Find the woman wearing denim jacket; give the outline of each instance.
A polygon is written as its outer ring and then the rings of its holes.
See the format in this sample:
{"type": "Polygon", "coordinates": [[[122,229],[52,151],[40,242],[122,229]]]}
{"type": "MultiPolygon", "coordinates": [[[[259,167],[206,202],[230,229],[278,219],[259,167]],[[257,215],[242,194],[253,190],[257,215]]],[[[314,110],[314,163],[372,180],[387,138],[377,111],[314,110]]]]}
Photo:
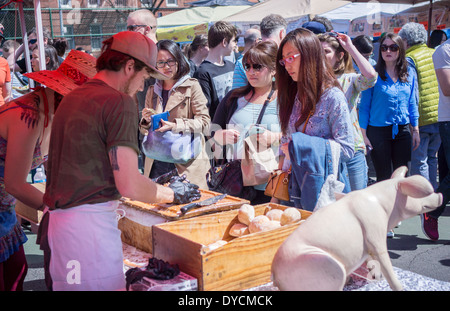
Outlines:
{"type": "Polygon", "coordinates": [[[420,142],[418,124],[419,116],[415,90],[416,84],[414,71],[408,66],[405,56],[405,50],[402,40],[397,34],[387,33],[380,41],[380,54],[376,69],[379,75],[375,86],[363,92],[359,112],[359,120],[365,143],[372,148],[371,156],[376,173],[377,181],[389,179],[394,170],[401,166],[407,166],[411,158],[411,147],[417,148],[420,142]]]}
{"type": "MultiPolygon", "coordinates": [[[[282,133],[280,152],[280,163],[279,167],[285,171],[289,170],[291,164],[289,156],[288,146],[293,132],[303,132],[308,135],[335,140],[340,146],[340,160],[346,161],[354,156],[354,136],[347,101],[338,82],[326,61],[323,49],[316,35],[307,29],[299,28],[288,33],[280,44],[277,57],[277,73],[276,77],[278,92],[278,101],[280,121],[282,133]]],[[[279,202],[274,197],[271,202],[279,202]]]]}
{"type": "Polygon", "coordinates": [[[375,70],[368,60],[357,50],[348,36],[344,34],[330,33],[318,34],[325,52],[326,57],[334,72],[347,98],[353,129],[355,140],[355,154],[346,164],[351,190],[359,190],[367,187],[368,177],[368,168],[365,157],[366,149],[359,124],[357,111],[361,93],[363,91],[374,86],[378,76],[375,70]],[[351,59],[354,59],[361,73],[355,73],[351,59]]]}

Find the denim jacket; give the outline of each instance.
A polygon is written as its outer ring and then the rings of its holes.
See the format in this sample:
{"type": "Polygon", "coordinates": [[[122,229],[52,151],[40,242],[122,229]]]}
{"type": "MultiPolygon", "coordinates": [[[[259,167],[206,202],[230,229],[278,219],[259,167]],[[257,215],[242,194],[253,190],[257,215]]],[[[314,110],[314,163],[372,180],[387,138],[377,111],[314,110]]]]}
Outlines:
{"type": "MultiPolygon", "coordinates": [[[[310,136],[300,132],[292,133],[292,139],[289,145],[289,154],[292,166],[289,190],[290,197],[294,202],[296,207],[304,209],[309,211],[313,211],[316,205],[319,195],[328,175],[333,174],[333,165],[335,160],[333,156],[330,144],[330,140],[314,136],[310,136]]],[[[345,177],[345,165],[339,163],[338,167],[338,180],[347,185],[345,177]]]]}

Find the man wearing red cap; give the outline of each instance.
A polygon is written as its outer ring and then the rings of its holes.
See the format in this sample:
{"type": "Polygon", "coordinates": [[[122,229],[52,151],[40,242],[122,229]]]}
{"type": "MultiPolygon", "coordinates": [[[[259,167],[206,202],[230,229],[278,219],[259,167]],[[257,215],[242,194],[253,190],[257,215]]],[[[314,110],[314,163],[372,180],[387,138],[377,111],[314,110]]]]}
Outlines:
{"type": "Polygon", "coordinates": [[[160,78],[166,77],[156,69],[157,47],[151,39],[137,32],[124,31],[103,42],[102,53],[97,60],[97,74],[90,80],[67,95],[61,103],[53,122],[48,164],[47,183],[44,202],[50,209],[41,223],[40,243],[45,252],[48,265],[47,286],[54,290],[119,290],[125,288],[121,237],[117,225],[117,210],[121,196],[135,200],[152,203],[187,203],[200,198],[198,186],[185,182],[177,176],[172,179],[168,187],[158,185],[139,172],[137,160],[138,146],[137,138],[138,114],[136,105],[131,97],[143,86],[144,79],[153,76],[160,78]]]}

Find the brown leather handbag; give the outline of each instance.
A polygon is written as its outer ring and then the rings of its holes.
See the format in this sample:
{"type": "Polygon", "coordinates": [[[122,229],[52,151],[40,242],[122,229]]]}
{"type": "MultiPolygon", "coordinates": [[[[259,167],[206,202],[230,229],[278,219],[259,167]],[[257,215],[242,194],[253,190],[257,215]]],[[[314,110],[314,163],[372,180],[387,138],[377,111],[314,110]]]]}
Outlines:
{"type": "Polygon", "coordinates": [[[276,198],[280,200],[286,201],[290,201],[289,196],[289,181],[291,172],[290,168],[288,172],[278,169],[272,172],[265,189],[265,195],[276,198]]]}
{"type": "MultiPolygon", "coordinates": [[[[280,169],[278,169],[272,173],[268,181],[267,185],[265,189],[265,195],[269,196],[285,201],[290,201],[289,192],[289,182],[291,174],[292,165],[287,172],[280,169]]],[[[309,120],[313,112],[311,110],[304,124],[303,131],[301,132],[305,133],[306,127],[309,120]]]]}

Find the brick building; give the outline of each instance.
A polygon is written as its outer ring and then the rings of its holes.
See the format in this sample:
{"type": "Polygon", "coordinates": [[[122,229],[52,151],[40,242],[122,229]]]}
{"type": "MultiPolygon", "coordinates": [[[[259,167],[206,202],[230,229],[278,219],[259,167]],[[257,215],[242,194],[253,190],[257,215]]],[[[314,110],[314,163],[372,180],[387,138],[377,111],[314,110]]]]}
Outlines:
{"type": "MultiPolygon", "coordinates": [[[[40,0],[41,8],[42,24],[50,30],[53,38],[65,37],[68,42],[71,49],[81,47],[96,54],[101,48],[101,42],[117,32],[126,30],[126,21],[129,13],[137,9],[146,8],[152,10],[157,18],[158,17],[189,7],[189,3],[194,1],[178,0],[40,0]]],[[[21,33],[19,17],[14,3],[0,10],[0,23],[4,25],[6,39],[14,39],[21,42],[21,33]]],[[[35,26],[35,16],[33,2],[29,0],[25,0],[24,5],[25,17],[27,32],[35,26]]]]}

